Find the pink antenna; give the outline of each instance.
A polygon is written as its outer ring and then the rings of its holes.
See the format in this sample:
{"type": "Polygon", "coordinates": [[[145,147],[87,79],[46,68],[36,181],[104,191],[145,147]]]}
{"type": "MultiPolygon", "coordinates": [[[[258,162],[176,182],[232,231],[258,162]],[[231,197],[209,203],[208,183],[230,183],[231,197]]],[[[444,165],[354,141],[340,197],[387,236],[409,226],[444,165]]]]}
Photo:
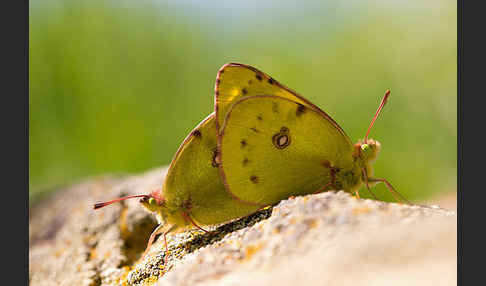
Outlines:
{"type": "Polygon", "coordinates": [[[368,136],[372,127],[373,126],[381,111],[384,106],[385,105],[390,94],[391,93],[390,90],[386,90],[385,94],[370,124],[365,137],[364,140],[365,145],[367,142],[368,136]]]}
{"type": "Polygon", "coordinates": [[[128,199],[142,197],[147,198],[151,197],[148,195],[131,195],[133,196],[128,196],[124,197],[109,201],[100,203],[96,203],[94,206],[94,209],[98,209],[114,203],[124,200],[128,199]]]}

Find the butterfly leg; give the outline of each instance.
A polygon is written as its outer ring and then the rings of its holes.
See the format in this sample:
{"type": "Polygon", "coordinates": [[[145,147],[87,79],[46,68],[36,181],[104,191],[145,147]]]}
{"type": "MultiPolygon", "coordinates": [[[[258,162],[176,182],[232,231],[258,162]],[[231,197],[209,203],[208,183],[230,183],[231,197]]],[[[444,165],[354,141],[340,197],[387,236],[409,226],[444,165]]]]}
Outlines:
{"type": "Polygon", "coordinates": [[[324,166],[328,168],[329,168],[330,175],[331,179],[330,182],[323,186],[313,193],[314,194],[320,193],[325,191],[326,189],[327,188],[331,186],[335,188],[333,189],[336,189],[335,183],[336,177],[336,172],[340,170],[337,168],[332,167],[329,162],[325,162],[324,166]]]}
{"type": "Polygon", "coordinates": [[[177,228],[177,225],[172,225],[168,230],[164,232],[166,225],[160,224],[159,224],[155,230],[152,233],[150,237],[146,248],[142,256],[142,260],[144,259],[156,237],[158,234],[163,233],[166,251],[166,253],[164,259],[164,263],[165,265],[167,261],[168,252],[168,248],[166,239],[166,235],[172,231],[177,228]]]}
{"type": "MultiPolygon", "coordinates": [[[[372,195],[375,200],[379,200],[378,199],[375,194],[371,191],[371,189],[369,185],[368,176],[365,168],[362,168],[362,176],[363,176],[365,181],[365,185],[370,194],[372,195]]],[[[356,193],[358,198],[359,198],[358,191],[357,189],[356,193]]]]}
{"type": "Polygon", "coordinates": [[[327,183],[327,184],[320,188],[312,194],[317,194],[325,191],[327,187],[332,186],[333,184],[332,180],[331,182],[327,183]]]}
{"type": "Polygon", "coordinates": [[[169,254],[167,241],[166,236],[169,232],[173,230],[172,228],[167,231],[163,233],[165,247],[166,251],[164,257],[164,265],[167,265],[167,258],[169,254]]]}
{"type": "Polygon", "coordinates": [[[408,204],[412,205],[413,204],[409,201],[398,192],[393,187],[386,179],[378,178],[367,178],[367,181],[370,182],[381,182],[385,184],[392,194],[396,201],[400,203],[403,201],[407,203],[408,204]]]}

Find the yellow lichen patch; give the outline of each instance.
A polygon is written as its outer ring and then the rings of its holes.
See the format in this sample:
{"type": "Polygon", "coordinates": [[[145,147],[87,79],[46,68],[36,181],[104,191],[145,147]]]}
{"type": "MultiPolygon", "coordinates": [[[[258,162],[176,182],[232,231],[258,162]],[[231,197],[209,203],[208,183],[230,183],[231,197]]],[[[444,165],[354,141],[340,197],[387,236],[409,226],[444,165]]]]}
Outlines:
{"type": "Polygon", "coordinates": [[[283,225],[278,225],[273,229],[273,233],[276,234],[282,233],[281,232],[284,227],[283,225]]]}
{"type": "Polygon", "coordinates": [[[149,278],[145,279],[142,281],[142,285],[147,286],[153,285],[157,281],[159,277],[157,276],[150,276],[149,278]]]}
{"type": "Polygon", "coordinates": [[[108,259],[110,257],[111,253],[112,252],[108,250],[104,255],[104,259],[108,259]]]}
{"type": "Polygon", "coordinates": [[[317,219],[313,218],[311,219],[306,219],[304,222],[310,227],[308,228],[313,228],[317,227],[318,223],[317,219]]]}
{"type": "MultiPolygon", "coordinates": [[[[228,244],[232,247],[236,249],[242,248],[241,247],[241,242],[237,240],[233,239],[228,239],[226,242],[226,244],[228,244]]],[[[217,247],[221,247],[224,245],[219,244],[217,245],[215,246],[217,247]]]]}
{"type": "Polygon", "coordinates": [[[90,243],[94,238],[94,236],[90,235],[85,235],[83,238],[83,243],[87,244],[91,244],[90,243]]]}
{"type": "Polygon", "coordinates": [[[247,260],[251,259],[252,256],[256,253],[262,248],[262,244],[257,244],[259,245],[249,245],[245,250],[245,260],[247,260]]]}
{"type": "Polygon", "coordinates": [[[60,250],[56,250],[54,253],[54,255],[57,259],[58,258],[62,255],[64,251],[63,249],[58,249],[60,250]]]}
{"type": "Polygon", "coordinates": [[[98,255],[96,251],[97,250],[93,248],[93,250],[92,248],[89,254],[89,260],[96,259],[98,255]]]}
{"type": "Polygon", "coordinates": [[[355,214],[364,214],[369,213],[372,209],[367,206],[359,206],[361,207],[357,207],[353,208],[352,213],[355,214]]]}
{"type": "Polygon", "coordinates": [[[130,271],[131,270],[129,266],[124,266],[121,268],[125,271],[124,272],[116,282],[116,284],[120,284],[124,286],[128,285],[127,278],[130,271]]]}

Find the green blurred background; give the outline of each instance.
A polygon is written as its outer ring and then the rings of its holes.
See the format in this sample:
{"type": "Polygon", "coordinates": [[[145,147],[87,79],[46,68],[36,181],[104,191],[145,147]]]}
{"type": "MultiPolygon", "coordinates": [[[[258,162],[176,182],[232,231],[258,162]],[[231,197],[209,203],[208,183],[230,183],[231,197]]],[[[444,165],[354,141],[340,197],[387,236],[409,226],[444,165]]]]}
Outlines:
{"type": "MultiPolygon", "coordinates": [[[[218,69],[227,62],[240,62],[255,66],[314,102],[335,119],[354,141],[362,138],[385,90],[391,88],[392,96],[370,136],[382,142],[382,151],[374,166],[376,175],[389,179],[401,193],[413,201],[425,200],[439,194],[456,191],[457,55],[456,1],[277,1],[119,1],[31,0],[30,5],[30,94],[29,143],[30,203],[61,186],[90,176],[108,173],[135,173],[168,164],[186,134],[201,120],[212,111],[214,82],[218,69]]],[[[384,200],[392,200],[385,187],[378,185],[376,189],[377,195],[384,200]]]]}

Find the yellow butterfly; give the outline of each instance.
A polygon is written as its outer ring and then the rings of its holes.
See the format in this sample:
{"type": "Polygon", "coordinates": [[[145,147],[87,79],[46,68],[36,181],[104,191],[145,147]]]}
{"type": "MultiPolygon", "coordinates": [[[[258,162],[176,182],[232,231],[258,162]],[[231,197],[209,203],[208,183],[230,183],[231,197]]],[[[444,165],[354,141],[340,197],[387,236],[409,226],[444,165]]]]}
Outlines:
{"type": "Polygon", "coordinates": [[[205,119],[185,138],[171,162],[162,188],[145,195],[135,195],[95,204],[95,209],[130,198],[139,198],[142,205],[149,211],[154,213],[160,225],[151,233],[145,254],[158,234],[163,234],[167,253],[166,234],[196,227],[205,231],[201,226],[215,225],[248,215],[265,206],[272,205],[293,195],[301,195],[341,189],[358,195],[358,190],[364,181],[369,190],[369,183],[384,182],[394,195],[400,196],[385,179],[370,178],[372,172],[371,163],[376,157],[381,144],[367,137],[372,126],[390,93],[387,92],[369,128],[364,140],[353,145],[346,134],[333,119],[312,103],[279,83],[269,76],[248,65],[231,63],[223,66],[218,73],[215,88],[215,111],[205,119]]]}
{"type": "Polygon", "coordinates": [[[302,195],[320,192],[332,189],[337,190],[344,190],[359,196],[358,190],[363,183],[369,188],[370,184],[384,182],[398,201],[401,199],[407,202],[385,179],[371,177],[373,173],[371,163],[375,160],[380,149],[380,143],[367,137],[371,128],[390,95],[387,90],[364,139],[353,145],[347,135],[335,121],[318,107],[266,74],[250,66],[236,63],[230,63],[223,66],[218,74],[215,86],[215,102],[216,124],[218,131],[218,146],[221,163],[219,166],[222,179],[227,191],[235,198],[243,202],[264,206],[273,204],[292,195],[302,195]]]}

